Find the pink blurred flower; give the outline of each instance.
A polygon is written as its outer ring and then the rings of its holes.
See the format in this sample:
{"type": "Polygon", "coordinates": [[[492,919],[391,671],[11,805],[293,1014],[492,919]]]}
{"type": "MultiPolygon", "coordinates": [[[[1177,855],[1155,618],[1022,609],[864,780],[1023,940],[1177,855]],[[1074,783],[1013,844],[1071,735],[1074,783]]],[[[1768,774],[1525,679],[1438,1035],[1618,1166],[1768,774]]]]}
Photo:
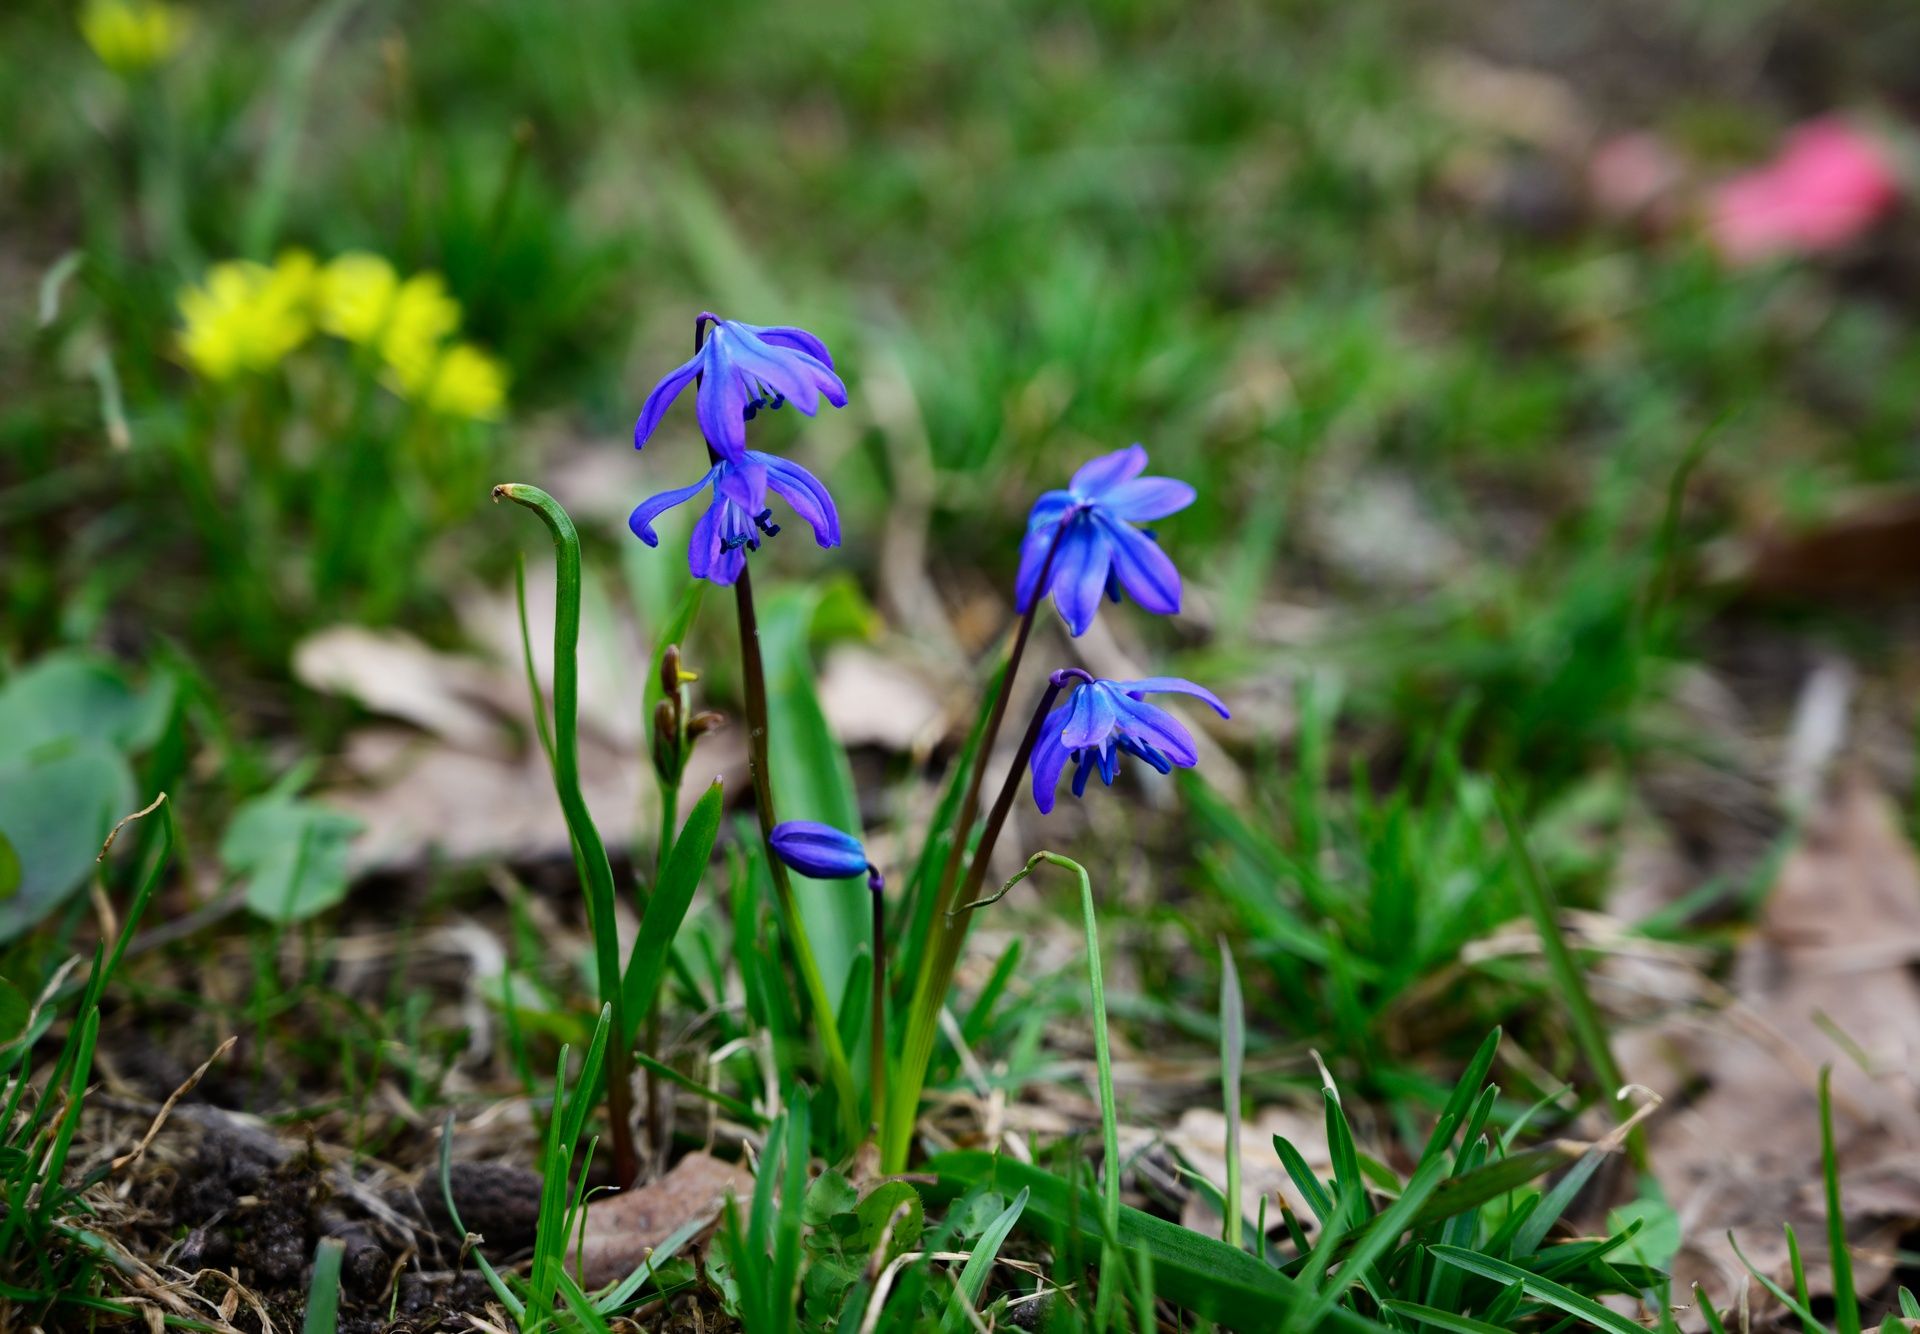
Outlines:
{"type": "Polygon", "coordinates": [[[1610,137],[1593,151],[1587,163],[1587,190],[1597,210],[1608,218],[1626,222],[1637,222],[1661,231],[1676,220],[1679,199],[1688,182],[1688,167],[1656,133],[1636,131],[1610,137]]]}
{"type": "Polygon", "coordinates": [[[1876,141],[1835,116],[1807,122],[1794,130],[1772,163],[1725,181],[1712,192],[1706,225],[1712,242],[1729,263],[1746,264],[1785,254],[1802,254],[1839,248],[1858,237],[1897,203],[1900,188],[1884,149],[1876,141]]]}

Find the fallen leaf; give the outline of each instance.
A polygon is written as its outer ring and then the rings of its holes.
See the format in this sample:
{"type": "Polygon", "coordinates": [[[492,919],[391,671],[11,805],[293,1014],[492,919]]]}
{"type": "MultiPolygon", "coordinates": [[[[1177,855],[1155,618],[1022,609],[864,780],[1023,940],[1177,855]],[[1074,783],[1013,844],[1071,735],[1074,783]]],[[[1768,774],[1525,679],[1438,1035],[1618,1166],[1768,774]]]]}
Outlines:
{"type": "Polygon", "coordinates": [[[818,687],[819,702],[833,732],[844,746],[874,745],[896,752],[910,751],[924,742],[928,732],[939,729],[943,723],[941,703],[933,688],[915,670],[858,645],[841,645],[828,654],[818,687]]]}
{"type": "Polygon", "coordinates": [[[311,689],[352,699],[370,711],[403,720],[459,744],[480,750],[499,747],[503,731],[500,720],[472,701],[498,696],[498,674],[486,664],[464,656],[439,652],[400,630],[377,631],[354,625],[337,625],[309,635],[294,648],[293,668],[296,679],[311,689]]]}
{"type": "Polygon", "coordinates": [[[1732,581],[1747,595],[1761,599],[1824,600],[1836,597],[1883,597],[1911,592],[1920,581],[1920,492],[1902,488],[1860,494],[1816,527],[1791,527],[1779,522],[1750,539],[1743,557],[1733,556],[1732,581]]]}
{"type": "Polygon", "coordinates": [[[640,1187],[593,1202],[588,1209],[575,1271],[588,1291],[621,1280],[645,1263],[651,1251],[682,1227],[696,1220],[709,1224],[717,1218],[728,1194],[744,1196],[752,1189],[753,1176],[742,1167],[696,1150],[680,1160],[668,1173],[640,1187]]]}
{"type": "MultiPolygon", "coordinates": [[[[1314,1215],[1286,1173],[1273,1147],[1276,1134],[1291,1141],[1319,1177],[1332,1175],[1332,1163],[1327,1149],[1324,1116],[1277,1104],[1263,1108],[1242,1121],[1240,1137],[1242,1172],[1242,1211],[1248,1224],[1257,1224],[1263,1197],[1270,1202],[1277,1192],[1308,1227],[1314,1215]]],[[[1176,1130],[1165,1139],[1184,1161],[1225,1196],[1227,1122],[1223,1113],[1209,1108],[1190,1108],[1182,1114],[1176,1130]]],[[[1203,1193],[1195,1191],[1182,1207],[1182,1225],[1208,1235],[1221,1236],[1222,1224],[1220,1213],[1203,1193]]],[[[1270,1206],[1266,1212],[1269,1229],[1280,1226],[1279,1209],[1270,1206]]]]}
{"type": "Polygon", "coordinates": [[[1721,1238],[1731,1230],[1754,1265],[1778,1282],[1790,1278],[1781,1223],[1792,1223],[1806,1255],[1809,1285],[1816,1296],[1832,1291],[1826,1252],[1815,1075],[1822,1063],[1834,1066],[1835,1131],[1858,1290],[1871,1293],[1891,1276],[1897,1235],[1920,1219],[1920,1118],[1912,1079],[1914,1036],[1920,1033],[1920,988],[1909,967],[1920,954],[1920,866],[1891,801],[1865,779],[1848,775],[1809,825],[1803,844],[1785,861],[1754,934],[1737,956],[1732,1000],[1691,1047],[1696,1069],[1709,1085],[1691,1104],[1660,1115],[1650,1137],[1653,1166],[1678,1211],[1687,1242],[1677,1263],[1675,1292],[1698,1280],[1718,1304],[1739,1291],[1745,1276],[1721,1238]]]}
{"type": "Polygon", "coordinates": [[[1589,111],[1568,81],[1545,71],[1492,61],[1462,49],[1450,49],[1428,60],[1420,73],[1428,99],[1442,115],[1460,127],[1568,156],[1580,154],[1595,135],[1589,111]]]}
{"type": "MultiPolygon", "coordinates": [[[[354,846],[353,871],[417,866],[431,854],[455,863],[540,860],[566,857],[571,842],[545,758],[536,745],[510,757],[473,752],[394,729],[361,729],[348,739],[343,758],[360,781],[318,793],[329,806],[356,817],[365,828],[354,846]]],[[[616,749],[589,732],[581,737],[579,767],[583,794],[606,845],[616,853],[656,834],[658,789],[636,753],[616,749]]],[[[745,742],[738,729],[725,729],[700,738],[681,796],[682,821],[713,776],[720,776],[731,792],[745,788],[745,742]]]]}

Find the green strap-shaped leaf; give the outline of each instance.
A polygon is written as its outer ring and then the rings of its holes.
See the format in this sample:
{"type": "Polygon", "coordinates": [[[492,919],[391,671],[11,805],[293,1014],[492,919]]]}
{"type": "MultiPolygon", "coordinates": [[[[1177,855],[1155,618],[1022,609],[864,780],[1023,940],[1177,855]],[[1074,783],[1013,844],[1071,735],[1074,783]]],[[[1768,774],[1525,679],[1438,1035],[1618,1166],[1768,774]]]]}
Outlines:
{"type": "Polygon", "coordinates": [[[964,1307],[977,1304],[1001,1247],[1024,1211],[1030,1198],[1030,1190],[1023,1188],[1010,1204],[990,1223],[974,1246],[959,1276],[949,1309],[942,1324],[943,1334],[952,1334],[966,1324],[964,1307]]]}
{"type": "Polygon", "coordinates": [[[668,962],[670,951],[710,859],[722,815],[723,785],[716,779],[690,813],[668,857],[660,881],[649,900],[622,984],[625,1040],[630,1046],[645,1016],[652,1011],[668,962]]]}
{"type": "MultiPolygon", "coordinates": [[[[782,587],[760,601],[759,630],[766,673],[769,710],[769,768],[780,818],[816,820],[856,834],[862,827],[850,762],[828,723],[817,696],[809,642],[816,619],[830,595],[808,587],[782,587]]],[[[814,880],[794,874],[794,896],[836,1016],[840,1011],[853,958],[868,935],[869,898],[843,881],[814,880]]]]}

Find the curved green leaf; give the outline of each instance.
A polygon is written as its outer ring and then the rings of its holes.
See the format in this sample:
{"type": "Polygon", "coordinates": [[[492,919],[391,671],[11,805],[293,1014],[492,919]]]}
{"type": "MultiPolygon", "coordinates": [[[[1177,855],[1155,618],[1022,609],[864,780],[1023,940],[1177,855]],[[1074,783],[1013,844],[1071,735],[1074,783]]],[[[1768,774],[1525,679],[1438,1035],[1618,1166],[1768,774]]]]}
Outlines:
{"type": "Polygon", "coordinates": [[[14,892],[0,901],[0,940],[10,939],[31,927],[86,882],[93,869],[104,839],[118,820],[135,806],[133,776],[123,756],[99,740],[79,740],[40,750],[32,757],[0,765],[0,834],[11,846],[19,867],[14,892]]]}

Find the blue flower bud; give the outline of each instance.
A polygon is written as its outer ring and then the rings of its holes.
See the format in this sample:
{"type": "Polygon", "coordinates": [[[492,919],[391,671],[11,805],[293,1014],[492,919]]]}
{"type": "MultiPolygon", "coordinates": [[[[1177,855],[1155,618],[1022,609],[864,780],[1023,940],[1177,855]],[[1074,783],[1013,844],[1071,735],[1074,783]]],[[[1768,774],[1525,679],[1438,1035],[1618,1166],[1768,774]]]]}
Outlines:
{"type": "Polygon", "coordinates": [[[774,853],[791,868],[803,875],[820,879],[837,879],[867,877],[871,888],[878,888],[879,874],[872,866],[859,839],[820,822],[799,820],[783,822],[774,828],[770,839],[774,853]]]}

